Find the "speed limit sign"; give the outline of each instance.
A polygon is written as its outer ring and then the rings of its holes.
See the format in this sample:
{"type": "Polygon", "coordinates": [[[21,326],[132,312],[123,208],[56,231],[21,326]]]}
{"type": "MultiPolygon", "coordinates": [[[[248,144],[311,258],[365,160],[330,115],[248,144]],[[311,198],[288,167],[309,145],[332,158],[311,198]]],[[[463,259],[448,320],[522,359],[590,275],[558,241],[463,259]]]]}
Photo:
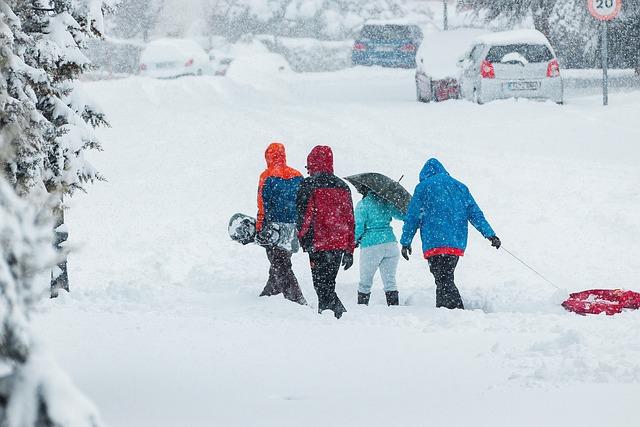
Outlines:
{"type": "Polygon", "coordinates": [[[601,44],[600,48],[602,60],[603,82],[602,80],[603,96],[603,105],[608,105],[608,22],[616,18],[620,12],[622,7],[622,0],[587,0],[588,9],[593,17],[601,22],[601,44]]]}
{"type": "Polygon", "coordinates": [[[597,19],[601,21],[609,21],[614,19],[619,13],[621,9],[622,5],[622,0],[587,0],[589,10],[592,16],[597,19]]]}

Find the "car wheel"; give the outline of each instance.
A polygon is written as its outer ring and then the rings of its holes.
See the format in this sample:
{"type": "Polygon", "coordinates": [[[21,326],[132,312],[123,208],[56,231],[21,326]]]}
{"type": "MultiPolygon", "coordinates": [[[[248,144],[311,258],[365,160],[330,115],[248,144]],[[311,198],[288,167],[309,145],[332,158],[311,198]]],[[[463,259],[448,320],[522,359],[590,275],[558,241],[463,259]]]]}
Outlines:
{"type": "Polygon", "coordinates": [[[484,103],[480,97],[480,96],[477,89],[474,88],[473,95],[473,100],[476,104],[480,105],[484,104],[484,103]]]}
{"type": "Polygon", "coordinates": [[[422,96],[422,92],[418,81],[417,78],[415,83],[416,85],[416,100],[419,102],[425,102],[424,98],[422,96]]]}
{"type": "Polygon", "coordinates": [[[202,76],[203,74],[203,73],[202,69],[198,69],[196,74],[199,76],[202,76]]]}

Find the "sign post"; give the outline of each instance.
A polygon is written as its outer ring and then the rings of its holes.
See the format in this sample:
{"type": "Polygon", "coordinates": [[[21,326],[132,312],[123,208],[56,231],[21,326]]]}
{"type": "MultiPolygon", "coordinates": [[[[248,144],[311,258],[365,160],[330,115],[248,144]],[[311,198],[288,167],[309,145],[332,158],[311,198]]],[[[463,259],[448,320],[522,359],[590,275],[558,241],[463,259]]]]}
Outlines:
{"type": "Polygon", "coordinates": [[[447,31],[448,29],[448,0],[443,0],[443,27],[444,31],[447,31]]]}
{"type": "Polygon", "coordinates": [[[622,5],[622,0],[587,0],[588,7],[589,11],[593,17],[601,22],[601,56],[603,75],[603,80],[602,84],[603,92],[603,104],[604,106],[608,105],[608,22],[616,18],[620,12],[622,5]]]}

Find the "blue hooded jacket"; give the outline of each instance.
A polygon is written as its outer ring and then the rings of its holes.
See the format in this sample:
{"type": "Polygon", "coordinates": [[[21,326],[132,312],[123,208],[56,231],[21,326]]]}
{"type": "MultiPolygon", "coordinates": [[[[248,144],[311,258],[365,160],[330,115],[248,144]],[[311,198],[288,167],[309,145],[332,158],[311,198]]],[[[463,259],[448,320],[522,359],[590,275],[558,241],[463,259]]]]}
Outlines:
{"type": "Polygon", "coordinates": [[[405,219],[401,241],[401,246],[410,246],[417,229],[420,228],[423,253],[440,248],[449,248],[464,251],[467,245],[468,227],[468,221],[486,238],[493,237],[495,233],[485,218],[482,212],[465,185],[451,177],[440,162],[436,158],[432,158],[427,161],[420,174],[420,181],[415,190],[405,219]]]}

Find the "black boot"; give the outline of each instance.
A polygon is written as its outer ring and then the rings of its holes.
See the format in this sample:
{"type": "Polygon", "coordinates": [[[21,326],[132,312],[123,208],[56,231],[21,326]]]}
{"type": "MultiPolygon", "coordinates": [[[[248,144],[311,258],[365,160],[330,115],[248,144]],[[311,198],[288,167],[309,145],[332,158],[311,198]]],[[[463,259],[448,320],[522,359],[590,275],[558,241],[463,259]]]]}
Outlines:
{"type": "Polygon", "coordinates": [[[358,304],[368,305],[370,297],[370,294],[359,292],[358,293],[358,304]]]}
{"type": "Polygon", "coordinates": [[[395,306],[399,305],[399,296],[398,291],[387,291],[385,293],[388,306],[390,306],[395,305],[395,306]]]}

